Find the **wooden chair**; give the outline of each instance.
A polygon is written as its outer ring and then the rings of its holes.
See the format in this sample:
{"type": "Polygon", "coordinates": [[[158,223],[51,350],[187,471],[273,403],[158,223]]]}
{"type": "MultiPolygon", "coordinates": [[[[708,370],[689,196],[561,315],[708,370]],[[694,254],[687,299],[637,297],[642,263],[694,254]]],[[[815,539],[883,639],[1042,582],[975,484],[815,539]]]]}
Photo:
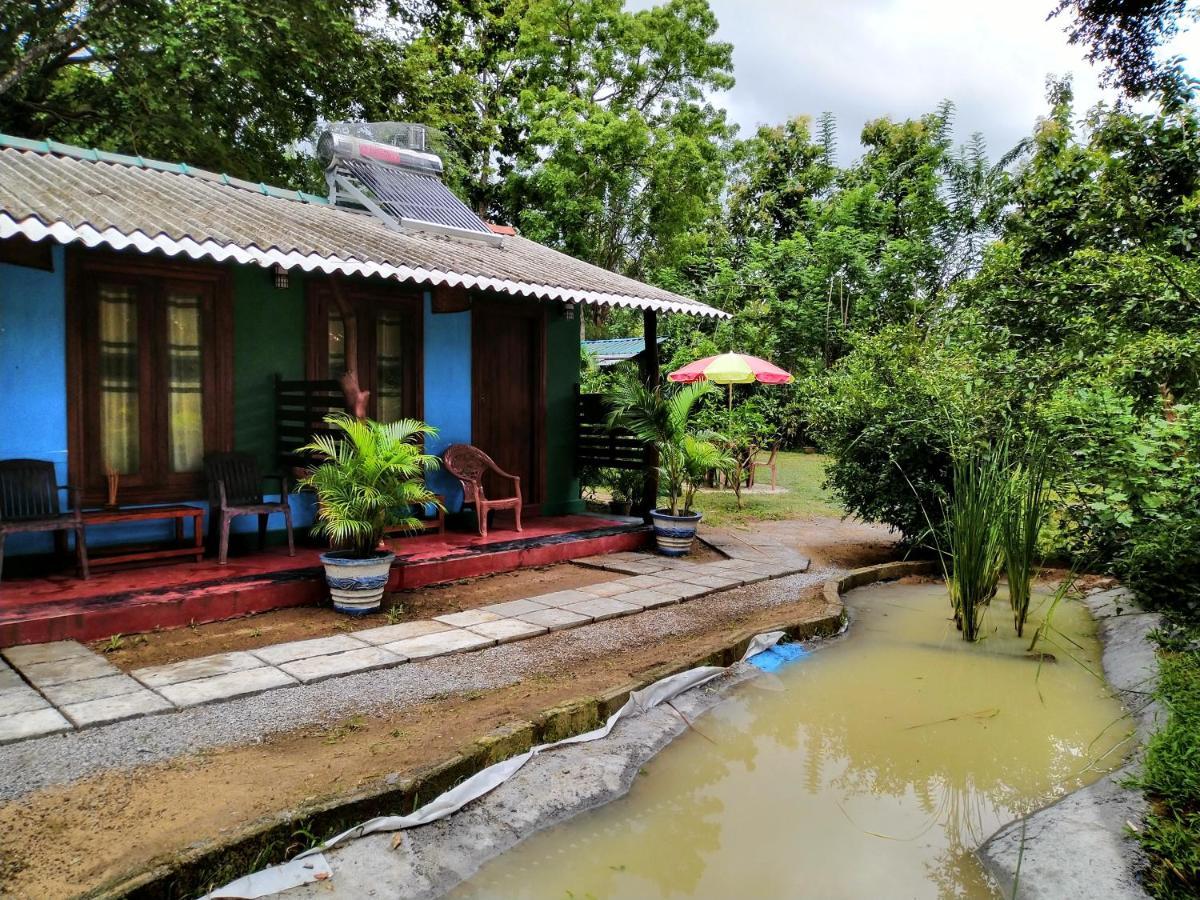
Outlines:
{"type": "Polygon", "coordinates": [[[284,475],[262,475],[253,454],[237,452],[222,452],[207,455],[203,461],[208,488],[210,512],[209,535],[211,545],[214,534],[218,534],[219,565],[227,564],[229,536],[231,523],[234,518],[247,515],[258,515],[259,550],[264,549],[268,519],[272,513],[281,513],[284,517],[290,556],[295,556],[294,538],[290,506],[288,500],[288,480],[284,475]],[[262,486],[266,479],[278,480],[280,487],[280,501],[266,501],[262,486]]]}
{"type": "Polygon", "coordinates": [[[775,491],[777,482],[777,458],[780,448],[780,442],[776,441],[772,445],[768,459],[764,462],[752,459],[749,469],[749,481],[748,486],[753,488],[757,469],[761,467],[769,469],[771,474],[771,489],[775,491]]]}
{"type": "Polygon", "coordinates": [[[0,460],[0,572],[2,574],[5,538],[10,533],[55,532],[56,546],[61,549],[66,532],[73,531],[75,535],[77,565],[81,578],[89,578],[89,571],[84,527],[81,514],[80,492],[76,487],[57,485],[53,462],[29,459],[0,460]],[[63,490],[68,493],[68,512],[61,511],[58,493],[63,490]]]}
{"type": "Polygon", "coordinates": [[[522,496],[519,476],[505,472],[483,451],[471,445],[457,444],[447,448],[443,455],[444,468],[461,483],[464,494],[464,506],[474,506],[479,535],[486,537],[488,531],[487,516],[494,509],[510,509],[514,511],[516,531],[522,532],[521,520],[522,496]],[[483,485],[483,478],[489,471],[504,479],[511,480],[514,486],[514,496],[491,499],[486,497],[483,485]]]}

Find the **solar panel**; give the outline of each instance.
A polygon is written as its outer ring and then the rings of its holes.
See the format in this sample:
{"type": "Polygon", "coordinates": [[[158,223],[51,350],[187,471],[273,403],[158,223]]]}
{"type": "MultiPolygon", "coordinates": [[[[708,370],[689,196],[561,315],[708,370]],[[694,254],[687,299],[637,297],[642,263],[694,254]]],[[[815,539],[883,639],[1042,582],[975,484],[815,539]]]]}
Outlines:
{"type": "Polygon", "coordinates": [[[384,211],[398,219],[417,220],[456,229],[490,235],[492,231],[437,178],[389,165],[379,165],[360,159],[340,158],[337,166],[354,178],[373,195],[373,199],[384,211]]]}

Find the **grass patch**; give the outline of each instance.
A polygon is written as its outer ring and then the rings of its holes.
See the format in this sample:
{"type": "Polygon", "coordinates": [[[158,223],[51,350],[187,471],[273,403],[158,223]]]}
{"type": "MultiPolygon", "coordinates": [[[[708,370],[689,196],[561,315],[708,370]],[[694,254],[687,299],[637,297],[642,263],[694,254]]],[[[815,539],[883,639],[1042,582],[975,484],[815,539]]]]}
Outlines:
{"type": "Polygon", "coordinates": [[[1151,807],[1147,820],[1137,836],[1150,861],[1145,880],[1147,890],[1156,898],[1200,897],[1200,624],[1162,632],[1160,636],[1160,680],[1156,695],[1168,713],[1167,725],[1151,738],[1147,746],[1144,769],[1137,785],[1144,790],[1151,807]]]}
{"type": "MultiPolygon", "coordinates": [[[[844,512],[831,493],[823,487],[828,458],[822,455],[793,452],[781,452],[777,458],[779,487],[788,489],[784,493],[772,494],[743,493],[743,508],[739,511],[733,491],[702,491],[695,496],[694,509],[703,513],[705,524],[720,526],[758,521],[791,519],[812,516],[842,516],[844,512]]],[[[759,469],[758,484],[769,485],[770,476],[768,470],[759,469]]]]}

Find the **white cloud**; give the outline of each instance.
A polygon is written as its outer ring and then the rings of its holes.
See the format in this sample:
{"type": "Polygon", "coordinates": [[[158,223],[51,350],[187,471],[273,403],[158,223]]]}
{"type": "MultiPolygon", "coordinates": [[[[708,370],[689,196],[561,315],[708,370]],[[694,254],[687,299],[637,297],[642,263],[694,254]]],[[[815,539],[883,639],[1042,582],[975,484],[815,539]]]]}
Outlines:
{"type": "MultiPolygon", "coordinates": [[[[1064,29],[1067,19],[1045,19],[1055,0],[1011,0],[999,2],[940,0],[790,0],[708,0],[720,22],[719,38],[733,43],[736,87],[712,98],[747,135],[759,124],[776,123],[794,115],[833,112],[839,121],[839,155],[848,161],[859,154],[858,136],[865,121],[885,115],[899,120],[929,112],[943,99],[952,99],[957,106],[956,135],[960,140],[981,131],[996,156],[1029,133],[1037,117],[1047,111],[1044,98],[1046,76],[1073,75],[1079,113],[1107,95],[1098,86],[1098,71],[1085,61],[1083,48],[1069,46],[1064,29]]],[[[1193,55],[1200,49],[1199,29],[1178,39],[1166,52],[1193,55]]],[[[633,0],[632,7],[651,6],[651,0],[633,0]]]]}

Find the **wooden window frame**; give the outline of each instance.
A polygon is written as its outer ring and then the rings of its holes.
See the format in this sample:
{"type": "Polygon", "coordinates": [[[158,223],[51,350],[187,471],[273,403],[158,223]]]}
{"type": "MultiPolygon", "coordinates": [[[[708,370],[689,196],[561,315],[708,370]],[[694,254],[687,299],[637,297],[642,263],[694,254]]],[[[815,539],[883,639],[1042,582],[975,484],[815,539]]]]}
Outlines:
{"type": "MultiPolygon", "coordinates": [[[[342,280],[339,289],[358,317],[357,336],[358,344],[356,365],[360,389],[370,392],[367,415],[374,419],[377,411],[378,386],[375,366],[370,364],[377,356],[378,344],[374,314],[382,307],[401,311],[407,319],[405,330],[407,368],[405,374],[404,416],[417,419],[424,418],[423,372],[424,368],[423,294],[404,287],[356,283],[342,280]]],[[[330,310],[337,308],[330,280],[313,278],[306,282],[307,329],[306,372],[310,380],[339,379],[343,373],[330,371],[328,356],[328,319],[330,310]]]]}
{"type": "Polygon", "coordinates": [[[233,449],[233,360],[232,279],[229,271],[219,266],[131,256],[69,247],[66,270],[67,387],[68,422],[68,469],[70,483],[81,487],[85,503],[94,504],[106,500],[106,479],[100,459],[98,349],[95,342],[98,286],[104,279],[132,284],[139,293],[139,475],[122,475],[117,496],[120,503],[157,503],[205,498],[204,472],[171,473],[167,421],[168,347],[159,327],[165,322],[161,301],[170,283],[198,285],[205,299],[202,309],[204,454],[233,449]]]}

